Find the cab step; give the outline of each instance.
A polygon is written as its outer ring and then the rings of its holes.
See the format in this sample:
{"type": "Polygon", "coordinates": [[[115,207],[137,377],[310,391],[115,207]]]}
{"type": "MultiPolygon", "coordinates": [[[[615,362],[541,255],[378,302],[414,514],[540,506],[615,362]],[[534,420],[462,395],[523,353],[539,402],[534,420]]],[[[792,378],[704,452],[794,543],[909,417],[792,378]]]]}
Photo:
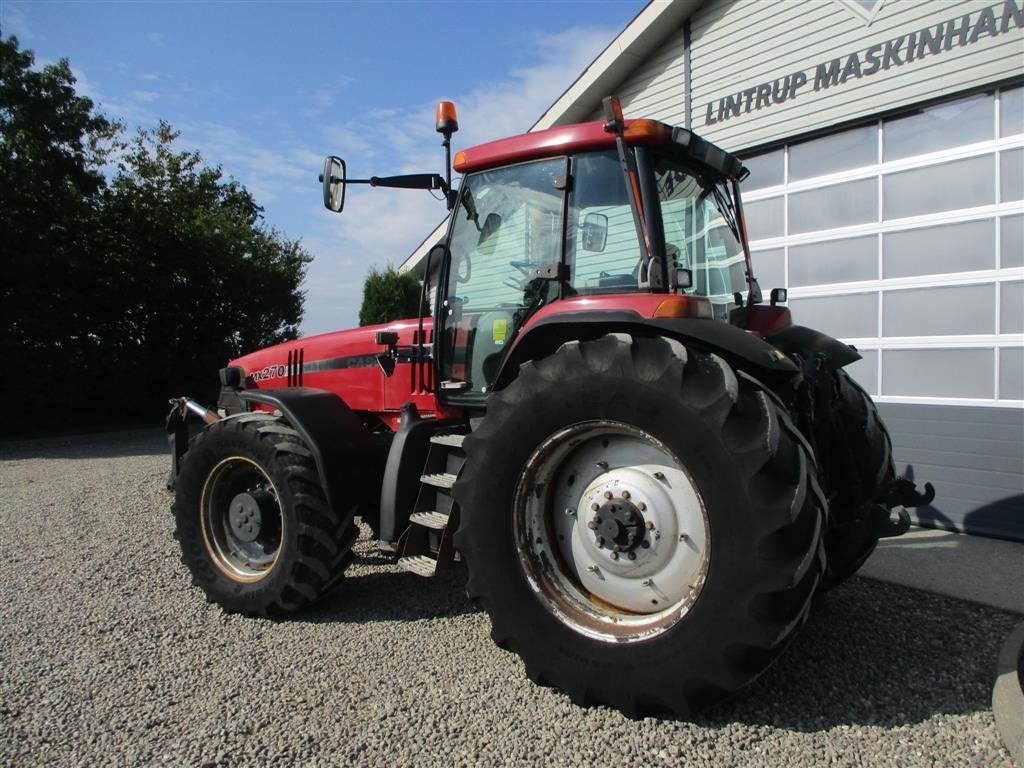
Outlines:
{"type": "Polygon", "coordinates": [[[397,564],[404,570],[425,577],[431,577],[448,568],[458,557],[451,540],[458,526],[459,510],[451,492],[465,459],[463,448],[464,433],[448,432],[430,436],[429,450],[420,480],[420,489],[406,530],[399,541],[400,557],[397,564]]]}
{"type": "Polygon", "coordinates": [[[399,558],[397,565],[402,569],[423,577],[431,577],[435,575],[438,565],[438,561],[432,557],[421,555],[413,555],[399,558]]]}
{"type": "Polygon", "coordinates": [[[450,433],[448,434],[435,435],[430,438],[430,444],[440,445],[457,448],[461,448],[466,434],[450,433]]]}
{"type": "Polygon", "coordinates": [[[451,489],[456,481],[458,475],[444,472],[446,473],[435,473],[423,475],[420,479],[422,484],[444,489],[451,489]]]}
{"type": "Polygon", "coordinates": [[[434,511],[414,512],[410,517],[410,523],[419,525],[436,530],[444,530],[448,523],[449,519],[449,514],[442,513],[434,511]]]}

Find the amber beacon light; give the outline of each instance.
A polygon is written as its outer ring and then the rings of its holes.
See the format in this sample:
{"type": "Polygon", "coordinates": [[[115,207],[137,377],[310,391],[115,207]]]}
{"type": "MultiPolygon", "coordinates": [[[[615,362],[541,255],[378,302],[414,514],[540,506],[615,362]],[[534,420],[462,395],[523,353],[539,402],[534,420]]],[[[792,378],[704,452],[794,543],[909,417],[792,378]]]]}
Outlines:
{"type": "Polygon", "coordinates": [[[458,123],[456,105],[450,101],[440,101],[437,106],[436,113],[436,131],[440,133],[445,133],[450,134],[458,131],[458,123]]]}

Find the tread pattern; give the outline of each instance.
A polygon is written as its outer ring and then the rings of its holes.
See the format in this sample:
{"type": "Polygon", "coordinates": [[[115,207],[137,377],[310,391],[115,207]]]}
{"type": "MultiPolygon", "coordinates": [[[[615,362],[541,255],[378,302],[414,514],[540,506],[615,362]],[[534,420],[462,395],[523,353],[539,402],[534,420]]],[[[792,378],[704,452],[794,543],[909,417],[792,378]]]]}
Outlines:
{"type": "Polygon", "coordinates": [[[220,604],[227,611],[268,617],[299,610],[314,602],[339,581],[352,557],[351,548],[359,533],[351,514],[340,515],[328,506],[313,456],[299,433],[278,415],[251,413],[217,422],[198,436],[182,460],[182,470],[172,511],[176,520],[175,537],[182,546],[182,561],[192,574],[192,583],[205,591],[208,601],[220,604]],[[206,551],[200,527],[198,507],[200,490],[213,461],[227,453],[244,454],[258,462],[280,491],[286,530],[295,532],[282,541],[280,555],[272,570],[261,580],[247,585],[232,581],[219,570],[206,551]]]}
{"type": "MultiPolygon", "coordinates": [[[[489,398],[486,418],[465,440],[466,465],[453,491],[464,512],[455,542],[468,564],[467,592],[491,617],[493,639],[500,647],[520,654],[531,680],[563,689],[578,704],[606,703],[632,716],[670,712],[685,718],[739,689],[768,667],[805,621],[826,564],[822,537],[827,504],[816,478],[816,465],[803,437],[772,393],[749,377],[736,374],[720,357],[684,349],[678,342],[614,334],[591,342],[568,342],[549,358],[523,364],[517,380],[489,398]],[[753,543],[755,576],[720,607],[725,626],[740,627],[733,636],[717,638],[721,650],[702,657],[699,669],[687,666],[688,647],[662,657],[661,676],[644,688],[624,675],[621,688],[612,674],[594,675],[585,664],[567,664],[544,647],[555,639],[535,642],[527,621],[508,605],[500,573],[483,560],[494,553],[493,530],[504,528],[491,512],[495,499],[484,490],[507,457],[506,447],[512,438],[508,428],[533,415],[555,387],[592,396],[583,379],[597,379],[596,389],[614,387],[610,377],[655,387],[666,398],[677,398],[720,438],[752,504],[742,522],[753,543]]],[[[583,644],[569,628],[559,642],[583,644]]],[[[730,545],[712,535],[712,570],[716,548],[730,545]]],[[[644,665],[642,648],[635,663],[644,665]]],[[[584,650],[565,655],[580,657],[584,650]]]]}
{"type": "Polygon", "coordinates": [[[825,581],[828,587],[837,586],[855,573],[875,549],[878,540],[867,530],[862,517],[861,507],[876,498],[879,493],[895,476],[890,436],[870,396],[843,370],[835,371],[833,382],[832,431],[831,450],[826,468],[832,498],[831,502],[832,518],[826,537],[828,564],[825,581]]]}

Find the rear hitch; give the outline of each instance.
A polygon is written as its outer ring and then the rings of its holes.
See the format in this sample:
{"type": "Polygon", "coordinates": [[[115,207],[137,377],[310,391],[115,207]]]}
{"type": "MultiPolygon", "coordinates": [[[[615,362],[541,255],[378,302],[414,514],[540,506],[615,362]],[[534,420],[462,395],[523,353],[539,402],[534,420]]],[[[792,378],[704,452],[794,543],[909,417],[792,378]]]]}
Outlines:
{"type": "Polygon", "coordinates": [[[909,529],[911,523],[909,515],[905,507],[916,507],[929,505],[936,495],[931,483],[925,483],[924,492],[919,492],[911,480],[904,478],[896,478],[888,486],[880,497],[865,510],[865,520],[871,533],[878,538],[896,537],[905,534],[909,529]]]}

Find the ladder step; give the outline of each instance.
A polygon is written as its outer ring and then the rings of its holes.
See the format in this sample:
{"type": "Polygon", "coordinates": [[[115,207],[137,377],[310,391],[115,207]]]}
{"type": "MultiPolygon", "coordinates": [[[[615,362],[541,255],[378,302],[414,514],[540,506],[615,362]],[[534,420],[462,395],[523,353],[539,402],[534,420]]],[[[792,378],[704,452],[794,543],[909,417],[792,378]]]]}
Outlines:
{"type": "Polygon", "coordinates": [[[451,489],[455,483],[457,478],[456,474],[446,473],[435,473],[421,476],[420,481],[424,484],[445,489],[451,489]]]}
{"type": "Polygon", "coordinates": [[[465,434],[444,434],[440,435],[435,435],[430,438],[431,443],[450,447],[461,448],[465,437],[465,434]]]}
{"type": "Polygon", "coordinates": [[[443,530],[447,525],[449,519],[449,515],[434,511],[426,511],[424,512],[418,512],[410,514],[410,523],[419,525],[437,530],[443,530]]]}
{"type": "Polygon", "coordinates": [[[425,577],[432,577],[436,572],[438,563],[435,559],[425,556],[409,556],[398,559],[398,566],[404,570],[425,577]]]}

